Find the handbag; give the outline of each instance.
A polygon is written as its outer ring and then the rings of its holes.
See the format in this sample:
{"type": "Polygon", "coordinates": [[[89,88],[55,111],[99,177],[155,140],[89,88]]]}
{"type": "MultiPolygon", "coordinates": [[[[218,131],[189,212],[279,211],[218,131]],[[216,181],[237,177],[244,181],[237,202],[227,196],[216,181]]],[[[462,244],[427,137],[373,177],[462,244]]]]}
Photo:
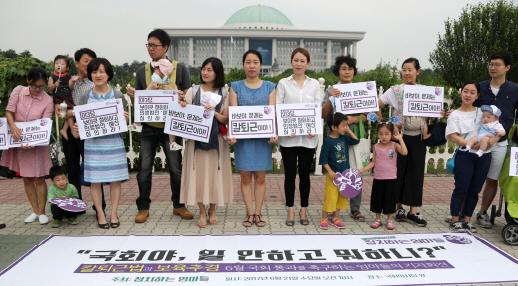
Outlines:
{"type": "MultiPolygon", "coordinates": [[[[456,155],[460,148],[460,145],[455,152],[453,156],[447,163],[447,173],[452,174],[454,174],[455,166],[455,159],[456,155]]],[[[478,106],[476,110],[476,115],[474,121],[475,123],[478,113],[478,106]]],[[[467,135],[470,132],[466,133],[466,134],[463,139],[465,139],[467,135]]]]}
{"type": "Polygon", "coordinates": [[[424,140],[426,146],[431,147],[441,146],[445,144],[447,142],[445,134],[446,128],[446,122],[440,122],[438,119],[435,124],[432,124],[428,125],[428,131],[431,135],[428,139],[424,140]]]}
{"type": "Polygon", "coordinates": [[[350,168],[357,169],[361,169],[368,165],[370,161],[371,148],[371,144],[370,140],[366,138],[365,133],[363,121],[361,117],[362,116],[358,116],[359,120],[359,135],[358,132],[358,126],[354,124],[354,132],[360,140],[359,144],[355,145],[349,145],[349,160],[350,168]]]}

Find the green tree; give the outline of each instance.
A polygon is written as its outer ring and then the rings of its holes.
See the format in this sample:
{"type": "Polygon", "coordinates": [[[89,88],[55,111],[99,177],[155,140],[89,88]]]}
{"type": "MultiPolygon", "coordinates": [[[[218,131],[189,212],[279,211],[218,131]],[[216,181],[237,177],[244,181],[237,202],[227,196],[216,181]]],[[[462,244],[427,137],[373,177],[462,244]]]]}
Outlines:
{"type": "Polygon", "coordinates": [[[18,55],[21,57],[28,58],[30,58],[32,57],[32,55],[29,50],[26,50],[18,55]]]}
{"type": "Polygon", "coordinates": [[[10,49],[6,51],[1,51],[0,49],[0,51],[2,54],[4,58],[9,58],[13,59],[18,57],[18,55],[15,50],[11,49],[10,49]]]}
{"type": "MultiPolygon", "coordinates": [[[[505,49],[511,52],[514,56],[518,58],[518,7],[508,0],[496,0],[485,4],[469,5],[464,8],[459,18],[445,21],[445,34],[440,36],[435,49],[430,55],[430,60],[436,72],[451,86],[459,88],[468,80],[482,81],[488,78],[488,64],[491,54],[499,50],[505,49]]],[[[507,79],[514,82],[518,81],[518,68],[512,68],[507,74],[507,79]]]]}

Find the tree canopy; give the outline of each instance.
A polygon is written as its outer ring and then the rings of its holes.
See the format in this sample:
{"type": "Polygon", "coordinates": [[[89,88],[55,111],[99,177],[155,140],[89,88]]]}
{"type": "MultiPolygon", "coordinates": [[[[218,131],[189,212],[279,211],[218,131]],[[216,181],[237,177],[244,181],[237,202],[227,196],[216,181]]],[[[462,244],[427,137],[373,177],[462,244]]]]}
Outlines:
{"type": "MultiPolygon", "coordinates": [[[[466,5],[458,19],[448,19],[445,23],[445,34],[440,36],[435,49],[430,55],[430,61],[438,74],[451,86],[459,88],[468,80],[474,80],[481,81],[489,78],[488,65],[492,53],[501,50],[508,50],[516,60],[518,56],[518,7],[508,0],[496,0],[484,4],[466,5]]],[[[518,81],[518,68],[512,66],[507,75],[507,79],[513,82],[518,81]]]]}

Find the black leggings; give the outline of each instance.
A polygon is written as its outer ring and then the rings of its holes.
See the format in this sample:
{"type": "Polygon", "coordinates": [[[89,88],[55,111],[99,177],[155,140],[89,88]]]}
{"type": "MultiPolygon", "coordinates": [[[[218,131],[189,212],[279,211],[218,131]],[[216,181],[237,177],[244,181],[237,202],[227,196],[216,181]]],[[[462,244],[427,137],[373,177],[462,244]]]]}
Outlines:
{"type": "Polygon", "coordinates": [[[295,185],[297,170],[297,163],[298,161],[299,180],[300,178],[299,187],[301,203],[301,207],[307,207],[309,198],[310,188],[310,171],[315,151],[315,148],[295,147],[281,147],[280,149],[285,171],[285,178],[284,185],[286,201],[286,207],[294,207],[295,185]]]}

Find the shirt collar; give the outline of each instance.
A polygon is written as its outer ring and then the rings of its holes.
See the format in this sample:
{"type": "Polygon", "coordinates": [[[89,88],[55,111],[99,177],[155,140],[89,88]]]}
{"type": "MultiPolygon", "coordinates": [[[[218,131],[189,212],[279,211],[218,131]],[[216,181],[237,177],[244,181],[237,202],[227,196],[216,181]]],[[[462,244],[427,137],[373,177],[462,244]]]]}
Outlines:
{"type": "MultiPolygon", "coordinates": [[[[295,81],[293,77],[293,74],[289,76],[288,79],[289,80],[296,82],[295,81]]],[[[306,82],[309,78],[306,74],[305,76],[305,80],[306,82]]]]}
{"type": "Polygon", "coordinates": [[[89,77],[85,77],[82,81],[79,77],[77,80],[76,84],[83,85],[81,84],[86,84],[90,82],[92,82],[87,78],[89,77]]]}
{"type": "MultiPolygon", "coordinates": [[[[46,94],[45,91],[41,90],[41,92],[33,98],[36,99],[37,99],[41,101],[43,99],[43,95],[46,94]]],[[[30,87],[28,87],[24,95],[24,96],[28,96],[31,97],[30,91],[30,87]]]]}

